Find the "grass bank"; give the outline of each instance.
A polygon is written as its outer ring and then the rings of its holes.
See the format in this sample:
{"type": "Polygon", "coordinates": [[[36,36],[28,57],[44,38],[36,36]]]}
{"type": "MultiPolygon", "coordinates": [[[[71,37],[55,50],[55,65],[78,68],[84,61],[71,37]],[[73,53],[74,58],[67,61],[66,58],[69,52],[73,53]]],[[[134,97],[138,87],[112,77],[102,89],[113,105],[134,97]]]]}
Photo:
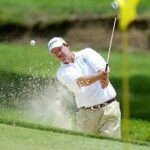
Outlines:
{"type": "MultiPolygon", "coordinates": [[[[43,131],[32,129],[23,128],[5,125],[4,124],[0,124],[0,128],[1,132],[0,137],[0,147],[4,150],[9,150],[7,149],[16,150],[21,150],[19,149],[26,150],[26,149],[31,150],[35,149],[38,150],[45,150],[50,149],[57,150],[61,150],[63,149],[68,150],[72,149],[73,150],[80,150],[84,149],[91,150],[91,149],[95,150],[99,147],[105,150],[107,146],[107,150],[119,150],[123,148],[125,144],[118,141],[114,141],[106,139],[100,139],[92,138],[84,136],[79,136],[68,134],[56,133],[58,132],[43,131]]],[[[142,150],[148,150],[149,148],[148,146],[132,144],[129,144],[129,145],[131,149],[142,150]]]]}
{"type": "MultiPolygon", "coordinates": [[[[12,1],[10,0],[1,0],[0,3],[0,9],[1,11],[0,16],[0,20],[1,24],[13,23],[18,24],[16,23],[21,24],[29,26],[42,22],[44,24],[48,24],[56,22],[60,22],[65,19],[82,17],[103,16],[112,16],[113,11],[111,8],[110,4],[113,0],[100,0],[102,1],[96,0],[72,0],[74,1],[66,0],[61,1],[59,0],[44,0],[40,1],[32,0],[21,1],[17,0],[12,1]]],[[[149,0],[141,0],[139,5],[138,8],[139,15],[149,17],[149,0]]]]}
{"type": "MultiPolygon", "coordinates": [[[[53,56],[49,55],[48,56],[47,43],[45,44],[38,43],[34,46],[30,46],[30,44],[29,43],[19,44],[9,44],[5,43],[7,44],[1,44],[0,47],[0,54],[1,52],[0,59],[0,70],[3,71],[8,72],[12,72],[25,75],[45,76],[49,77],[51,73],[51,76],[54,76],[57,69],[59,65],[59,63],[53,56]]],[[[140,51],[142,52],[130,52],[129,55],[129,76],[150,76],[149,68],[150,66],[150,60],[149,62],[150,53],[140,51]]],[[[112,77],[121,77],[123,73],[122,64],[123,57],[121,52],[117,52],[113,49],[110,57],[110,61],[109,65],[111,70],[110,75],[112,77]]],[[[107,57],[107,52],[99,50],[96,50],[106,59],[107,57]]],[[[72,50],[76,50],[74,47],[72,50]]]]}
{"type": "MultiPolygon", "coordinates": [[[[0,123],[8,124],[12,125],[15,124],[18,126],[33,128],[36,128],[36,124],[37,126],[37,130],[39,125],[39,129],[41,128],[42,131],[42,128],[46,130],[46,127],[49,126],[47,130],[51,131],[62,132],[67,132],[67,130],[62,130],[65,129],[70,129],[66,127],[64,127],[62,128],[60,124],[54,125],[50,115],[49,116],[47,119],[47,123],[46,121],[43,122],[42,118],[43,118],[48,114],[41,113],[40,115],[36,115],[32,112],[12,109],[1,108],[0,113],[0,123]]],[[[132,141],[136,140],[139,141],[145,141],[150,142],[150,122],[138,119],[130,119],[129,122],[129,139],[132,141]]],[[[70,131],[74,131],[76,130],[75,125],[75,121],[73,125],[72,123],[72,127],[70,131]]],[[[55,118],[59,119],[57,115],[56,114],[55,118]]],[[[123,124],[122,122],[122,128],[121,128],[123,131],[123,124]]]]}
{"type": "MultiPolygon", "coordinates": [[[[1,124],[10,125],[14,127],[21,127],[33,129],[38,129],[38,130],[54,132],[59,133],[59,134],[62,133],[62,135],[65,134],[77,136],[82,136],[91,138],[100,139],[114,140],[112,141],[116,140],[115,139],[103,137],[95,135],[89,134],[87,134],[71,130],[62,129],[50,126],[50,124],[44,125],[36,123],[36,124],[32,122],[28,123],[30,122],[19,121],[15,121],[12,119],[0,118],[0,122],[1,124]]],[[[149,147],[149,133],[147,128],[149,128],[150,124],[149,122],[145,122],[140,120],[131,120],[130,123],[131,125],[129,130],[130,132],[129,136],[129,140],[132,144],[135,143],[143,145],[148,145],[149,147]],[[139,132],[139,128],[142,124],[143,126],[143,128],[141,132],[139,132]],[[134,128],[133,126],[134,124],[134,128]]],[[[121,139],[117,140],[116,141],[124,142],[123,141],[122,139],[121,139]]]]}

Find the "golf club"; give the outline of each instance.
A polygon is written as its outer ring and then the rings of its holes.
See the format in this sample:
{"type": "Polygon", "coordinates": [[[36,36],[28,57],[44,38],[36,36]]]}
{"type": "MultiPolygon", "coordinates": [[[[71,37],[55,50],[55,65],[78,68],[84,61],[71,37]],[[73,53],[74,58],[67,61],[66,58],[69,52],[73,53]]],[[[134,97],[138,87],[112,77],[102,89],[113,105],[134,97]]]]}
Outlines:
{"type": "Polygon", "coordinates": [[[108,67],[109,60],[110,54],[112,43],[112,41],[114,33],[116,23],[118,11],[118,5],[116,1],[113,1],[111,4],[112,8],[116,11],[116,15],[115,15],[113,27],[110,41],[109,47],[109,51],[108,52],[106,64],[105,71],[107,71],[108,67]]]}

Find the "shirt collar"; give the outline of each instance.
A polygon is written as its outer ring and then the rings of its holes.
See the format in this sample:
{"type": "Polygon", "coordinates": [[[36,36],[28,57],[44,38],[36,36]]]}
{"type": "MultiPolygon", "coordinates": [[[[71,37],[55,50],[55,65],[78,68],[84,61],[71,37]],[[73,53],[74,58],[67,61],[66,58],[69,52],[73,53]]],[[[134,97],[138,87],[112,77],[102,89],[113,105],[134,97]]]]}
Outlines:
{"type": "MultiPolygon", "coordinates": [[[[78,52],[73,52],[74,56],[75,56],[75,60],[74,61],[76,61],[77,60],[79,56],[78,52]]],[[[68,66],[74,64],[74,62],[73,63],[65,64],[61,62],[61,66],[68,66]]]]}

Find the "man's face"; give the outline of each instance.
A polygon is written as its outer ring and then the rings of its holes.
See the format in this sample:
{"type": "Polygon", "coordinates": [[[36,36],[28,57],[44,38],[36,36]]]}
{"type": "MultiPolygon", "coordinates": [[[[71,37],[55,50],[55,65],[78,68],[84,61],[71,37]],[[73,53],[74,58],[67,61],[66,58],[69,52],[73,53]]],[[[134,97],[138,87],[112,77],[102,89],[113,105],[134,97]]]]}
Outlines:
{"type": "Polygon", "coordinates": [[[57,59],[65,64],[67,64],[71,62],[71,55],[72,57],[71,53],[72,54],[69,49],[68,46],[69,45],[63,45],[60,47],[53,48],[51,52],[52,52],[52,53],[57,59]]]}

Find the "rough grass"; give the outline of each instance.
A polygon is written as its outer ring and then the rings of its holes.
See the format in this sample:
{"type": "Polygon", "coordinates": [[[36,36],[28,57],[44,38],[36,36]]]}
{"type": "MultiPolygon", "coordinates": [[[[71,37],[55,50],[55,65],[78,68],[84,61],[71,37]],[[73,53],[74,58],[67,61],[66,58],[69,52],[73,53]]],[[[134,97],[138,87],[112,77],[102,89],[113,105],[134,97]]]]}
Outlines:
{"type": "Polygon", "coordinates": [[[150,123],[149,121],[139,120],[131,120],[130,123],[130,137],[131,139],[142,140],[150,142],[150,123]]]}

